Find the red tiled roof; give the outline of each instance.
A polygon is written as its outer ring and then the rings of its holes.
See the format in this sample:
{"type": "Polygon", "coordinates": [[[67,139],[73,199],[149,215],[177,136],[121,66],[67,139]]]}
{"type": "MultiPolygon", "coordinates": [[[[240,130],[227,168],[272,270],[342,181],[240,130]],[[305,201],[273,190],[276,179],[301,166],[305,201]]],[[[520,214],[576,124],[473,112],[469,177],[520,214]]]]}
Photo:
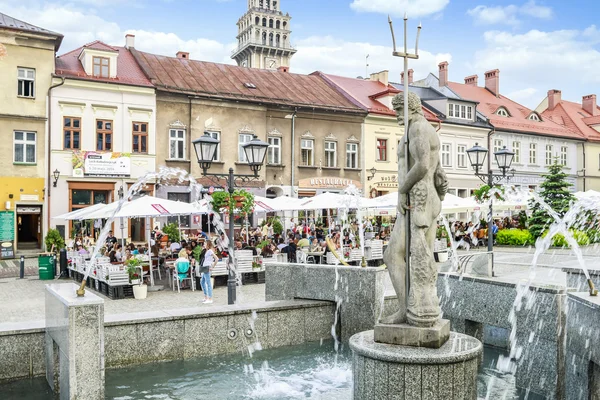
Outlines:
{"type": "MultiPolygon", "coordinates": [[[[385,85],[381,82],[361,79],[351,78],[327,74],[317,71],[310,75],[316,75],[321,77],[336,89],[342,92],[356,104],[370,113],[382,115],[395,116],[395,111],[389,108],[384,104],[378,101],[377,98],[389,94],[396,94],[402,92],[391,85],[385,85]]],[[[426,119],[433,122],[439,122],[439,119],[430,111],[423,106],[423,112],[426,119]]]]}
{"type": "Polygon", "coordinates": [[[600,115],[594,116],[583,110],[582,105],[581,104],[563,100],[562,100],[551,110],[547,109],[542,112],[542,117],[550,118],[555,122],[563,125],[570,129],[581,133],[586,138],[593,141],[600,141],[600,132],[596,131],[591,125],[600,124],[600,115]]]}
{"type": "Polygon", "coordinates": [[[248,68],[238,66],[156,55],[132,49],[132,53],[147,76],[158,90],[224,99],[238,100],[296,107],[316,108],[362,114],[363,110],[330,87],[317,76],[304,75],[285,72],[248,68]],[[252,84],[256,88],[250,88],[245,84],[252,84]]]}
{"type": "Polygon", "coordinates": [[[69,52],[57,57],[55,61],[55,71],[56,75],[68,78],[74,78],[101,82],[122,84],[151,87],[153,86],[136,62],[129,50],[123,47],[113,47],[99,41],[96,41],[73,50],[69,52]],[[118,52],[117,61],[117,77],[113,78],[104,78],[87,75],[79,59],[81,52],[85,47],[105,51],[118,52]]]}
{"type": "Polygon", "coordinates": [[[577,131],[542,116],[542,121],[535,121],[527,119],[533,111],[513,101],[502,95],[497,97],[484,87],[475,86],[462,84],[454,82],[448,82],[448,87],[465,100],[473,100],[479,102],[478,110],[486,116],[491,124],[498,130],[504,130],[567,138],[584,140],[584,136],[577,131]],[[505,107],[511,117],[503,117],[494,113],[501,107],[505,107]]]}

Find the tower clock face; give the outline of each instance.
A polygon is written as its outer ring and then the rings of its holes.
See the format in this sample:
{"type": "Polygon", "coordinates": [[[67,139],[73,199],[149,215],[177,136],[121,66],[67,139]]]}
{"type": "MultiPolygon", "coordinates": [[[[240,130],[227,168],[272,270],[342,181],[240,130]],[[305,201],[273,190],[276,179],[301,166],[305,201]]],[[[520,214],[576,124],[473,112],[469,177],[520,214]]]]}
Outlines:
{"type": "Polygon", "coordinates": [[[277,59],[273,58],[265,58],[265,64],[267,69],[277,69],[279,65],[277,59]]]}

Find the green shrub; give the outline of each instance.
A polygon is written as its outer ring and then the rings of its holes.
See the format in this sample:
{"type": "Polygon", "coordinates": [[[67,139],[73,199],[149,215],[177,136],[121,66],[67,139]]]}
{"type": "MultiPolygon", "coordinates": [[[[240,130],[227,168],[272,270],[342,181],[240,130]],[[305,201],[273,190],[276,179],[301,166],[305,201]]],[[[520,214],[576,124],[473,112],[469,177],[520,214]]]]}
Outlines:
{"type": "Polygon", "coordinates": [[[591,229],[586,232],[589,238],[591,244],[592,243],[600,243],[600,232],[599,230],[591,229]]]}
{"type": "Polygon", "coordinates": [[[169,240],[172,242],[179,242],[180,240],[180,232],[178,228],[178,225],[174,223],[170,223],[172,224],[168,224],[163,227],[162,232],[166,235],[168,235],[169,240]]]}
{"type": "Polygon", "coordinates": [[[65,247],[65,242],[63,237],[62,237],[57,229],[49,229],[45,239],[46,251],[49,252],[53,249],[54,252],[58,252],[61,249],[65,247]]]}
{"type": "MultiPolygon", "coordinates": [[[[589,236],[585,232],[573,230],[569,232],[571,232],[574,238],[579,246],[585,246],[590,244],[590,240],[589,236]]],[[[552,239],[552,246],[557,247],[563,247],[568,248],[570,246],[565,238],[563,234],[556,234],[552,239]]],[[[543,236],[544,237],[548,234],[545,232],[543,236]]]]}
{"type": "Polygon", "coordinates": [[[514,229],[506,229],[502,230],[499,230],[496,237],[496,243],[500,245],[525,246],[534,244],[534,238],[528,230],[514,229]]]}

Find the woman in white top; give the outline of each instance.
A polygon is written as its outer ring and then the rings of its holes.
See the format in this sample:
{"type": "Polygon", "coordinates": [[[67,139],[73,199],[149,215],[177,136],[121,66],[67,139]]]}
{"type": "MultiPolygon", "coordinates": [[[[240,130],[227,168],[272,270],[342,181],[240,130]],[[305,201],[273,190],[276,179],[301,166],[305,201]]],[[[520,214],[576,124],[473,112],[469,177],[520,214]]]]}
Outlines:
{"type": "Polygon", "coordinates": [[[209,239],[205,243],[205,247],[206,251],[203,260],[201,268],[200,266],[201,278],[201,286],[204,293],[204,304],[209,304],[213,303],[212,296],[212,288],[210,272],[212,271],[213,265],[218,259],[214,251],[214,247],[213,243],[209,239]]]}

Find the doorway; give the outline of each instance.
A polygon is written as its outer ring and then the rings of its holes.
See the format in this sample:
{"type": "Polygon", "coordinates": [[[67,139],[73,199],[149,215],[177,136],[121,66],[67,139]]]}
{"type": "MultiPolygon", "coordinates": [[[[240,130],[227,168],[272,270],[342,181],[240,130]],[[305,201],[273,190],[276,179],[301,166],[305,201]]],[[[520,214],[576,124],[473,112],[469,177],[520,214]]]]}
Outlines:
{"type": "Polygon", "coordinates": [[[21,206],[17,208],[17,246],[19,250],[34,249],[39,249],[41,246],[41,206],[21,206]]]}

